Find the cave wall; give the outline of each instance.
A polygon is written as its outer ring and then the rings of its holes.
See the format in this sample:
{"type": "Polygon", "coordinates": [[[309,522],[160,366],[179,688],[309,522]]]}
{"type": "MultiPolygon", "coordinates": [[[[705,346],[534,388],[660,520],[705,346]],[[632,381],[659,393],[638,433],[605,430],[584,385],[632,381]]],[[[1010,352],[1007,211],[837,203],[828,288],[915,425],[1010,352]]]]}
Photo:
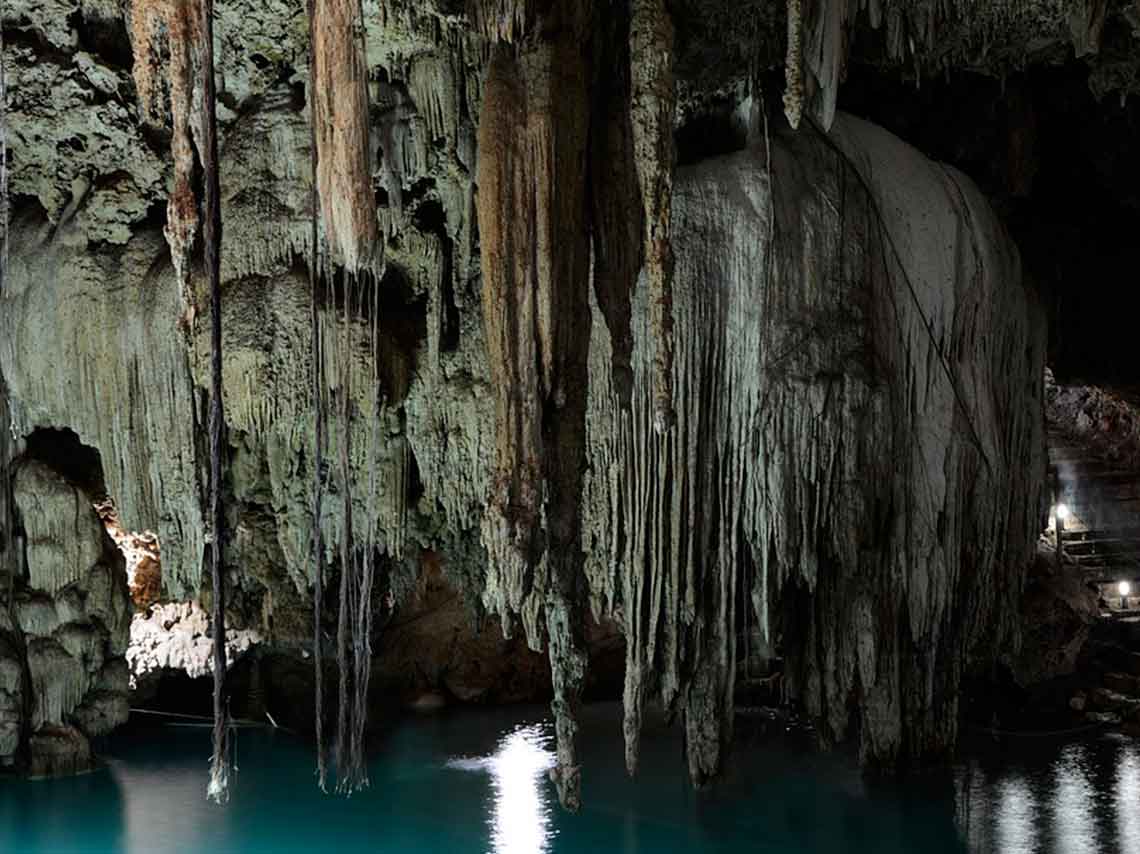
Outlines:
{"type": "Polygon", "coordinates": [[[104,735],[127,720],[128,712],[128,672],[125,657],[131,612],[122,555],[112,543],[92,505],[92,497],[38,459],[20,462],[13,477],[13,496],[22,534],[23,572],[12,581],[0,627],[0,764],[9,765],[22,758],[33,773],[82,770],[91,759],[86,739],[104,735]]]}
{"type": "MultiPolygon", "coordinates": [[[[1022,284],[1016,252],[969,179],[932,163],[884,133],[841,115],[827,141],[813,130],[775,135],[770,156],[758,134],[746,152],[678,172],[674,205],[677,428],[660,438],[650,430],[648,311],[643,284],[633,312],[635,396],[628,413],[613,396],[608,325],[593,314],[583,545],[590,605],[625,627],[627,737],[634,746],[640,705],[658,697],[683,714],[693,778],[715,774],[729,736],[737,635],[754,621],[788,648],[792,689],[832,741],[858,734],[868,759],[886,762],[940,752],[953,743],[957,678],[979,649],[1013,640],[1001,614],[1017,594],[1035,530],[1040,442],[1041,320],[1022,284]]],[[[181,332],[181,290],[162,232],[162,206],[171,174],[162,130],[147,123],[133,97],[124,18],[112,4],[60,0],[58,9],[17,1],[5,15],[14,199],[10,264],[0,303],[0,365],[17,440],[39,427],[68,427],[100,452],[124,525],[160,534],[167,596],[198,593],[208,532],[204,520],[205,337],[181,332]]],[[[331,339],[343,334],[352,380],[352,478],[367,483],[366,449],[378,447],[379,501],[371,509],[355,489],[354,517],[374,514],[386,556],[383,592],[410,596],[427,548],[477,611],[488,580],[479,531],[495,453],[493,385],[487,359],[474,205],[475,143],[488,49],[461,17],[434,4],[365,3],[373,183],[387,269],[376,284],[383,406],[373,419],[370,321],[338,326],[331,300],[318,313],[331,339]]],[[[306,261],[310,203],[307,34],[302,3],[218,3],[226,421],[229,429],[227,567],[235,608],[271,642],[297,650],[310,642],[312,430],[306,261]]],[[[321,523],[329,559],[335,563],[345,522],[335,500],[321,523]]],[[[683,113],[699,101],[691,77],[679,81],[683,113]]],[[[700,50],[681,36],[680,69],[700,50]]],[[[329,268],[324,288],[335,299],[336,270],[329,268]]]]}

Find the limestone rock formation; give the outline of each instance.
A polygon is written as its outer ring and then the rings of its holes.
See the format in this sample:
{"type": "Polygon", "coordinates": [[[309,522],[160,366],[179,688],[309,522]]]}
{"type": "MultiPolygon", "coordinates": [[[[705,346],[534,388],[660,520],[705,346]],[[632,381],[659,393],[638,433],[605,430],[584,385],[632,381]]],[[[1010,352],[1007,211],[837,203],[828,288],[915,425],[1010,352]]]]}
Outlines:
{"type": "MultiPolygon", "coordinates": [[[[820,721],[826,739],[846,738],[854,700],[863,755],[872,762],[919,761],[946,749],[954,739],[959,678],[974,654],[1015,637],[1017,601],[1037,530],[1037,497],[1044,468],[1040,377],[1044,324],[1021,280],[1017,253],[969,179],[930,161],[874,126],[841,116],[828,139],[810,133],[775,137],[770,170],[762,147],[679,171],[673,200],[677,235],[677,386],[682,401],[675,440],[652,437],[645,328],[634,324],[634,409],[626,416],[605,383],[593,382],[589,417],[591,466],[585,504],[591,541],[587,566],[595,609],[622,615],[627,634],[626,736],[635,740],[641,706],[653,694],[684,715],[691,775],[698,781],[716,772],[731,733],[734,668],[742,631],[756,623],[772,642],[781,631],[790,689],[820,721]],[[1013,508],[1004,499],[1011,492],[1030,499],[1013,508]]],[[[640,291],[633,317],[645,321],[644,292],[640,291]]],[[[593,377],[604,376],[606,361],[595,354],[593,377]]]]}
{"type": "MultiPolygon", "coordinates": [[[[879,4],[844,19],[804,0],[803,59],[831,134],[807,126],[751,135],[745,151],[673,171],[670,127],[783,51],[784,3],[761,3],[756,33],[737,26],[744,2],[722,2],[640,3],[634,22],[569,3],[559,27],[530,31],[547,3],[482,2],[469,17],[450,2],[364,2],[369,116],[352,168],[350,205],[323,226],[349,267],[383,243],[384,274],[357,282],[361,310],[345,322],[343,268],[322,263],[315,317],[331,347],[315,366],[310,347],[310,174],[308,26],[302,2],[217,2],[222,247],[228,604],[269,647],[302,656],[328,641],[312,631],[313,532],[318,525],[330,578],[364,554],[348,528],[374,530],[375,604],[413,602],[426,550],[437,554],[463,602],[523,622],[534,647],[548,638],[562,736],[573,736],[572,704],[589,664],[580,636],[588,607],[624,629],[626,733],[632,768],[643,707],[658,699],[683,720],[691,776],[699,783],[718,771],[731,734],[735,663],[754,630],[786,652],[789,688],[833,742],[857,732],[869,763],[920,761],[953,745],[960,676],[1015,640],[1017,603],[1037,532],[1041,442],[1042,326],[1010,240],[972,182],[868,124],[833,112],[852,20],[879,19],[879,4]],[[320,468],[313,463],[312,374],[332,410],[343,414],[320,468]],[[315,520],[309,494],[315,480],[327,489],[325,513],[315,520]],[[677,414],[672,431],[654,431],[667,395],[677,414]],[[588,52],[574,37],[598,24],[588,52]]],[[[200,594],[206,546],[206,316],[184,336],[184,279],[201,288],[192,244],[181,272],[164,235],[163,206],[179,178],[165,142],[167,112],[139,103],[125,52],[127,21],[106,3],[16,0],[4,13],[14,152],[11,256],[0,293],[0,365],[1,465],[15,460],[36,429],[68,427],[97,452],[125,529],[155,531],[162,546],[164,601],[200,594]]],[[[13,742],[13,713],[32,690],[44,722],[99,728],[116,719],[120,617],[101,591],[124,591],[93,528],[77,527],[65,487],[51,480],[22,492],[17,506],[44,508],[28,535],[31,583],[19,592],[19,629],[0,626],[0,748],[13,742]]],[[[892,64],[932,54],[935,38],[952,38],[957,57],[990,35],[1000,48],[1022,31],[1055,31],[1044,2],[1032,14],[961,21],[909,2],[882,11],[892,64]]],[[[486,694],[457,667],[453,694],[486,694]]]]}
{"type": "Polygon", "coordinates": [[[126,720],[128,714],[126,652],[130,608],[122,557],[107,535],[89,496],[40,461],[30,459],[17,467],[13,488],[15,505],[23,526],[27,574],[15,584],[11,606],[15,619],[3,648],[3,708],[4,759],[12,759],[21,745],[13,742],[12,733],[28,732],[31,767],[39,774],[82,767],[91,761],[86,737],[105,735],[126,720]],[[17,702],[26,691],[25,702],[17,702]]]}

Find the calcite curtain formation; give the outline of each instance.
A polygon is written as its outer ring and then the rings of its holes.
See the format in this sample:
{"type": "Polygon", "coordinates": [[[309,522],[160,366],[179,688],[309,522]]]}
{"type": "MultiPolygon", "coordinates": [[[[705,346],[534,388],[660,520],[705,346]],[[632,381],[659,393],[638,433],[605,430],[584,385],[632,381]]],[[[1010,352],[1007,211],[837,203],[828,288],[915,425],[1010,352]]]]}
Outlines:
{"type": "MultiPolygon", "coordinates": [[[[1039,373],[1044,362],[1040,317],[1021,283],[1017,254],[989,207],[970,183],[867,124],[841,116],[828,139],[808,129],[775,136],[770,179],[763,149],[678,171],[674,204],[678,264],[676,388],[680,405],[675,435],[659,438],[652,429],[651,353],[635,346],[633,411],[628,416],[602,383],[591,385],[584,529],[591,532],[586,565],[596,612],[621,615],[627,628],[626,738],[637,731],[632,712],[650,691],[683,718],[690,774],[698,783],[719,771],[732,729],[732,699],[742,640],[753,625],[769,645],[781,635],[790,691],[820,723],[825,741],[842,741],[854,725],[866,762],[891,767],[943,755],[955,741],[959,679],[970,662],[987,660],[984,644],[1007,649],[1016,633],[1016,599],[1033,544],[1042,456],[1039,373]],[[1015,507],[1004,499],[1013,493],[1030,499],[1015,507]],[[1002,334],[978,332],[994,322],[1002,334]]],[[[634,342],[642,342],[647,308],[641,293],[634,304],[634,342]]],[[[604,372],[607,360],[594,349],[595,369],[604,372]]]]}
{"type": "Polygon", "coordinates": [[[544,634],[549,638],[558,744],[557,778],[561,800],[572,810],[578,803],[578,772],[574,752],[575,711],[585,667],[576,618],[581,555],[578,521],[578,499],[584,448],[584,424],[589,327],[579,321],[588,309],[589,244],[586,217],[586,150],[589,126],[588,59],[581,46],[590,21],[588,4],[577,1],[552,6],[521,45],[496,44],[487,73],[479,128],[477,178],[487,347],[496,393],[496,446],[494,476],[482,529],[489,560],[484,602],[502,617],[504,632],[509,634],[514,618],[521,615],[529,643],[540,648],[544,634]]]}

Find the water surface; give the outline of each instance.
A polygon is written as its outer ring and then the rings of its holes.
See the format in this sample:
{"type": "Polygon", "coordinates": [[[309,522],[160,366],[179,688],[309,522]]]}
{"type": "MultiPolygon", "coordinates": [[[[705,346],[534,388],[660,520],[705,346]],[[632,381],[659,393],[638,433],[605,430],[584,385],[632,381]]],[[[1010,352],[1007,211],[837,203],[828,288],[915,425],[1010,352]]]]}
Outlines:
{"type": "Polygon", "coordinates": [[[242,728],[237,735],[237,770],[230,803],[220,807],[205,801],[210,731],[199,727],[138,727],[105,744],[107,767],[86,776],[55,781],[0,781],[0,852],[64,854],[71,852],[210,852],[214,854],[277,852],[495,852],[501,854],[601,854],[605,852],[856,852],[941,854],[945,852],[1140,852],[1140,743],[1110,739],[1009,746],[983,743],[951,774],[901,786],[867,786],[849,756],[816,754],[791,737],[767,738],[735,758],[724,782],[697,793],[686,782],[679,735],[656,725],[646,731],[638,780],[625,776],[617,707],[589,707],[582,722],[583,810],[575,817],[561,812],[545,773],[551,762],[552,730],[545,708],[450,711],[401,723],[378,743],[370,766],[371,788],[350,798],[320,795],[314,784],[311,747],[288,733],[242,728]]]}

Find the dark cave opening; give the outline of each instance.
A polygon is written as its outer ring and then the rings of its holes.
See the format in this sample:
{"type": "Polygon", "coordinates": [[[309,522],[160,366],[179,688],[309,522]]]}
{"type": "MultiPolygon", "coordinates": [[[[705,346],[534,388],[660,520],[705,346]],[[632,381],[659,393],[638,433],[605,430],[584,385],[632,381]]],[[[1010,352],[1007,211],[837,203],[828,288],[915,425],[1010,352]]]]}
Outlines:
{"type": "Polygon", "coordinates": [[[1073,59],[1055,66],[1035,66],[1003,80],[966,71],[922,80],[922,87],[861,65],[852,66],[840,96],[840,108],[880,124],[920,148],[928,156],[952,164],[975,180],[1001,215],[1019,248],[1028,279],[1038,290],[1050,324],[1049,362],[1059,378],[1125,385],[1140,383],[1140,365],[1131,348],[1131,328],[1140,309],[1140,292],[1122,285],[1140,268],[1140,246],[1134,227],[1140,216],[1140,164],[1134,154],[1140,144],[1140,99],[1094,98],[1086,64],[1073,59]]]}
{"type": "Polygon", "coordinates": [[[26,437],[24,457],[42,462],[69,482],[80,488],[96,503],[108,497],[101,456],[96,448],[83,444],[77,434],[69,428],[39,428],[26,437]]]}

